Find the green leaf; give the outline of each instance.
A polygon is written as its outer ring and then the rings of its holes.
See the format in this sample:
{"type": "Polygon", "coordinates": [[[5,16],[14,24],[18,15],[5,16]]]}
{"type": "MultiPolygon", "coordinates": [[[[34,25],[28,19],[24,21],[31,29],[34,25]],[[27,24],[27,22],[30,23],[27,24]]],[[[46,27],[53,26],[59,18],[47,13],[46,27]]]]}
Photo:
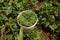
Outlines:
{"type": "Polygon", "coordinates": [[[57,29],[57,25],[55,24],[51,25],[48,26],[52,29],[51,30],[55,31],[53,30],[57,29]]]}
{"type": "Polygon", "coordinates": [[[0,3],[4,2],[4,0],[0,0],[0,3]]]}

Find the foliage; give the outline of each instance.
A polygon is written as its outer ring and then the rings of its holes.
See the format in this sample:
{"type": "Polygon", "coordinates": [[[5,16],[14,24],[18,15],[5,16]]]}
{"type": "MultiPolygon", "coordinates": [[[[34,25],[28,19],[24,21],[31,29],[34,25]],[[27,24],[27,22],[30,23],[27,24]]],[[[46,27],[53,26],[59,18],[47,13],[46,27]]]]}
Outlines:
{"type": "Polygon", "coordinates": [[[40,31],[36,28],[34,29],[32,29],[28,31],[27,38],[26,40],[43,40],[45,39],[41,36],[41,32],[38,32],[40,31]]]}
{"type": "MultiPolygon", "coordinates": [[[[49,27],[51,29],[51,31],[53,31],[52,33],[55,34],[55,37],[56,35],[59,35],[60,32],[58,32],[58,33],[56,32],[60,26],[57,26],[60,25],[60,21],[57,20],[60,20],[59,16],[60,17],[60,15],[59,15],[60,13],[58,13],[60,9],[58,9],[59,8],[59,5],[58,5],[59,4],[57,0],[54,0],[52,1],[52,0],[47,2],[47,1],[43,1],[42,5],[34,11],[36,11],[36,13],[38,13],[38,16],[39,16],[39,25],[41,25],[43,28],[46,28],[49,27]],[[57,34],[56,33],[57,33],[57,34]]],[[[57,38],[58,38],[58,37],[57,38]]]]}
{"type": "MultiPolygon", "coordinates": [[[[31,3],[33,4],[28,3],[31,1],[27,0],[0,0],[0,40],[2,35],[3,37],[3,34],[7,31],[9,33],[8,38],[8,40],[16,40],[17,38],[18,33],[19,35],[19,29],[20,27],[17,23],[17,18],[16,18],[21,11],[26,10],[32,10],[32,5],[33,5],[37,2],[39,1],[35,0],[31,0],[33,1],[31,3]]],[[[48,0],[50,1],[46,0],[43,0],[40,7],[39,7],[32,11],[36,11],[34,12],[38,15],[39,21],[37,24],[39,24],[42,28],[46,28],[49,27],[50,28],[52,32],[51,36],[52,38],[55,37],[59,40],[60,40],[59,36],[60,38],[59,34],[60,36],[60,11],[59,13],[60,9],[60,1],[58,0],[59,1],[55,0],[48,0]]],[[[34,38],[34,40],[35,40],[34,36],[38,36],[36,37],[39,38],[39,32],[37,31],[33,31],[36,29],[29,31],[27,35],[28,35],[28,38],[26,40],[30,39],[33,40],[32,38],[34,38]],[[33,32],[32,33],[32,34],[29,33],[33,32]],[[36,33],[36,34],[35,35],[35,33],[36,33]],[[31,35],[32,35],[32,36],[31,37],[31,35]]]]}

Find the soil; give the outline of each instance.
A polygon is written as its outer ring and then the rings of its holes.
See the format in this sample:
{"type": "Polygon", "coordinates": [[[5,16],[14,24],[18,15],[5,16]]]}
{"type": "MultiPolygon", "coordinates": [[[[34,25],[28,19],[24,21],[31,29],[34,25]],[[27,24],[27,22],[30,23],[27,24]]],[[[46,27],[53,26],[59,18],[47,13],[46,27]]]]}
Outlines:
{"type": "Polygon", "coordinates": [[[35,10],[35,9],[40,7],[42,3],[42,2],[37,1],[39,2],[35,3],[36,4],[32,6],[32,9],[35,10]]]}
{"type": "Polygon", "coordinates": [[[42,34],[42,38],[43,36],[45,40],[50,40],[50,32],[46,32],[42,31],[41,36],[42,34]]]}
{"type": "Polygon", "coordinates": [[[38,30],[41,32],[41,36],[46,40],[50,40],[50,33],[51,32],[47,31],[49,29],[46,30],[44,31],[42,27],[38,26],[38,30]]]}
{"type": "Polygon", "coordinates": [[[7,40],[8,36],[8,32],[5,32],[3,35],[2,40],[7,40]]]}

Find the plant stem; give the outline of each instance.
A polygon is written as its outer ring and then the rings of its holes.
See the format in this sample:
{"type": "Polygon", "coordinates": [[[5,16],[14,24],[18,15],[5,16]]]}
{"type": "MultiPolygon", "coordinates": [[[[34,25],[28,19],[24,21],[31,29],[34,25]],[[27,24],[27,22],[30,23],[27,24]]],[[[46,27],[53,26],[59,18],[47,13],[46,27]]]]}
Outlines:
{"type": "Polygon", "coordinates": [[[20,28],[19,39],[22,40],[23,40],[23,28],[22,27],[20,28]]]}

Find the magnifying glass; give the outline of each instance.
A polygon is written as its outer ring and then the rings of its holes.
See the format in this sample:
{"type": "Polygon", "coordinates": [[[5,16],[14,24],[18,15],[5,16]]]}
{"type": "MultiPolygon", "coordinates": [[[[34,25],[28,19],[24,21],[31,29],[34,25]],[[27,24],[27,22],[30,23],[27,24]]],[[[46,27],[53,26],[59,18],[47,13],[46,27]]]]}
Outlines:
{"type": "Polygon", "coordinates": [[[20,35],[19,39],[20,38],[19,40],[23,40],[23,29],[30,29],[34,28],[38,21],[38,17],[37,17],[36,13],[31,10],[27,10],[20,12],[18,16],[17,17],[17,22],[20,27],[21,27],[20,30],[19,37],[20,35]]]}

